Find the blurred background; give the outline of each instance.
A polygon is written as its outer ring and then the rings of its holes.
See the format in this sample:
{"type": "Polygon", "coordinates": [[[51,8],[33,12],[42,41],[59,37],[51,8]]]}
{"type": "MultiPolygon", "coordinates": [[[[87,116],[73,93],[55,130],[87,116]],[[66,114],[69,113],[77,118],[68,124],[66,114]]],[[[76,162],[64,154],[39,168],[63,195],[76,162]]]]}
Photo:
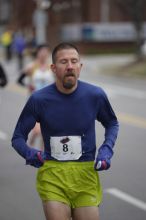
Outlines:
{"type": "Polygon", "coordinates": [[[63,41],[71,41],[76,43],[80,47],[82,52],[86,53],[109,52],[121,51],[128,52],[135,49],[135,43],[139,46],[142,44],[146,36],[146,27],[144,23],[146,19],[145,11],[146,9],[146,4],[145,0],[68,0],[0,0],[0,35],[6,31],[10,31],[13,37],[17,32],[21,32],[27,43],[31,46],[35,43],[40,43],[47,41],[53,48],[56,43],[63,41]]]}
{"type": "MultiPolygon", "coordinates": [[[[110,171],[100,172],[101,181],[103,186],[103,202],[100,207],[101,220],[121,220],[125,219],[132,220],[141,220],[145,219],[146,213],[146,164],[145,160],[146,150],[146,42],[146,0],[20,0],[0,0],[0,64],[6,76],[6,81],[5,85],[0,87],[0,193],[1,197],[0,208],[0,220],[18,219],[37,220],[44,219],[40,201],[35,189],[35,178],[36,170],[31,167],[25,166],[25,161],[11,148],[11,138],[19,115],[28,97],[28,93],[27,88],[18,85],[17,80],[23,68],[34,59],[34,54],[37,45],[44,43],[48,43],[51,49],[60,42],[65,41],[73,43],[80,49],[83,66],[80,79],[102,87],[107,93],[111,103],[118,117],[120,124],[120,130],[110,171]]],[[[98,148],[103,141],[104,131],[98,123],[96,126],[97,144],[98,148]]]]}

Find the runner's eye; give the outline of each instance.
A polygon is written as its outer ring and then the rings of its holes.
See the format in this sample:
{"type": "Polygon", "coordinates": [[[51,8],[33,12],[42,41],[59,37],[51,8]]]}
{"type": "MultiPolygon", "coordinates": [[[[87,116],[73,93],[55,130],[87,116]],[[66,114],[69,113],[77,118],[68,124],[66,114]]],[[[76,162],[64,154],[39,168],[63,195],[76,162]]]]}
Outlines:
{"type": "Polygon", "coordinates": [[[64,59],[59,62],[62,64],[66,64],[67,62],[68,61],[64,59]]]}
{"type": "Polygon", "coordinates": [[[72,59],[72,63],[74,64],[78,62],[78,60],[76,59],[72,59]]]}

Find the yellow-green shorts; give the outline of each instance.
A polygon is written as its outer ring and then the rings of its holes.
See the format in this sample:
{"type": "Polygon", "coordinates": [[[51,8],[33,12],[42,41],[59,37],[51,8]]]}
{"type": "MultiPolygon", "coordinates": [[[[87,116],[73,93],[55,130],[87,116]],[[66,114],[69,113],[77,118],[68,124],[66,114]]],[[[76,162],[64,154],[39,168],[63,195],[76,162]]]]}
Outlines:
{"type": "Polygon", "coordinates": [[[68,162],[50,161],[46,161],[42,167],[38,169],[36,184],[37,190],[39,194],[42,201],[56,201],[64,203],[68,205],[72,208],[87,206],[98,206],[102,199],[102,191],[99,179],[98,172],[94,170],[94,161],[88,162],[68,162]]]}

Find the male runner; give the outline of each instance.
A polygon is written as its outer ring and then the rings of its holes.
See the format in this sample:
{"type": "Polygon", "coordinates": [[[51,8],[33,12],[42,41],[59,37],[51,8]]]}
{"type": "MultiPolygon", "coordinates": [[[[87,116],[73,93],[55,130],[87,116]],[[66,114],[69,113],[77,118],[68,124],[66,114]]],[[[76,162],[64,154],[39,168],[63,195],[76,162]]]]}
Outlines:
{"type": "Polygon", "coordinates": [[[98,170],[107,170],[110,166],[113,153],[113,147],[117,138],[118,128],[118,122],[106,95],[104,91],[100,88],[78,80],[82,65],[80,61],[80,56],[78,50],[74,45],[67,43],[61,43],[54,48],[52,55],[52,59],[53,63],[51,67],[56,79],[55,83],[40,90],[33,93],[27,102],[21,114],[16,126],[12,140],[12,145],[19,154],[26,159],[26,164],[39,168],[37,176],[37,190],[42,200],[45,214],[47,220],[67,220],[72,216],[72,220],[99,220],[99,214],[98,207],[102,199],[102,192],[98,174],[98,170]],[[26,143],[29,132],[34,126],[37,120],[40,124],[45,148],[44,152],[31,148],[26,143]],[[98,148],[97,157],[96,154],[95,123],[96,119],[105,127],[105,138],[103,144],[98,148]]]}

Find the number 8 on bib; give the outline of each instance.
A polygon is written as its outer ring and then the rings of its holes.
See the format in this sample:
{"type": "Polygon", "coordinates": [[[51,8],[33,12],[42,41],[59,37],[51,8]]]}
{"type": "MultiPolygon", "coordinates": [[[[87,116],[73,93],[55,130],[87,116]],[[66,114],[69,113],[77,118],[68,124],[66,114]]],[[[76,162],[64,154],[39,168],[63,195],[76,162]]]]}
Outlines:
{"type": "Polygon", "coordinates": [[[52,137],[50,138],[51,156],[58,160],[64,161],[77,160],[81,157],[82,153],[81,138],[81,136],[62,136],[60,137],[52,137]]]}

